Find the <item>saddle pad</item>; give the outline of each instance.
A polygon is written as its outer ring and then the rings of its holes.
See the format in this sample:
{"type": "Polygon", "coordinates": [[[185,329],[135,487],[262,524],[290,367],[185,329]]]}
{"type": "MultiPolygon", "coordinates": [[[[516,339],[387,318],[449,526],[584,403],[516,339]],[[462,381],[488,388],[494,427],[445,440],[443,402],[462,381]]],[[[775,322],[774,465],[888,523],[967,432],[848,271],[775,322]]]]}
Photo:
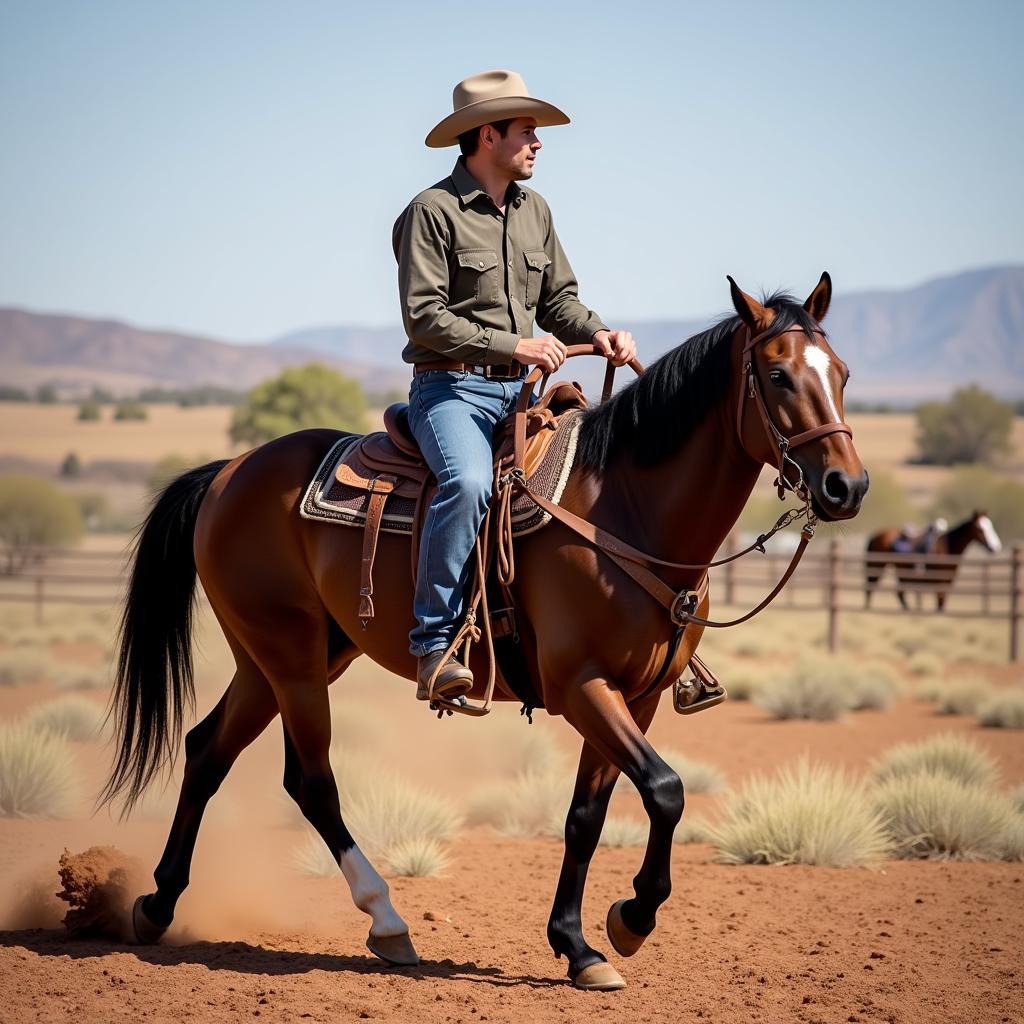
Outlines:
{"type": "MultiPolygon", "coordinates": [[[[366,490],[341,484],[336,478],[337,467],[352,446],[361,440],[361,435],[345,434],[335,443],[326,455],[305,492],[300,507],[302,518],[358,527],[364,527],[370,495],[366,490]]],[[[554,503],[559,502],[574,461],[577,437],[581,422],[581,412],[573,411],[563,415],[542,459],[527,481],[531,489],[554,503]]],[[[390,495],[385,506],[381,527],[386,532],[408,534],[412,533],[416,504],[415,500],[395,493],[390,495]]],[[[513,536],[520,536],[540,528],[550,520],[550,515],[539,508],[526,495],[519,495],[512,504],[513,536]]]]}

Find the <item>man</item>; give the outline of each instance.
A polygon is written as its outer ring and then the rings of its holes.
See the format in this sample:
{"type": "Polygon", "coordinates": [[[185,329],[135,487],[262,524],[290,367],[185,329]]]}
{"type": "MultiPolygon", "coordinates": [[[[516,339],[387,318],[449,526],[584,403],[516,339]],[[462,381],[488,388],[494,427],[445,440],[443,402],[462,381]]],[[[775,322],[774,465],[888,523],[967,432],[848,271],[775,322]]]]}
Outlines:
{"type": "Polygon", "coordinates": [[[611,330],[579,301],[577,283],[554,230],[548,206],[540,196],[517,183],[531,178],[540,148],[537,127],[570,123],[560,109],[530,96],[520,75],[498,69],[469,77],[454,88],[453,111],[428,134],[425,145],[434,149],[459,145],[462,154],[450,176],[415,197],[396,222],[393,233],[403,319],[408,339],[402,358],[414,366],[409,405],[409,422],[439,489],[426,514],[420,547],[414,607],[417,624],[410,635],[411,652],[418,658],[418,698],[426,699],[429,679],[437,672],[433,693],[452,701],[472,689],[472,672],[445,652],[457,629],[475,541],[487,509],[492,487],[492,443],[495,426],[514,408],[526,365],[536,365],[551,373],[565,361],[566,343],[591,343],[618,366],[636,355],[631,333],[611,330]],[[535,337],[534,320],[546,334],[535,337]]]}

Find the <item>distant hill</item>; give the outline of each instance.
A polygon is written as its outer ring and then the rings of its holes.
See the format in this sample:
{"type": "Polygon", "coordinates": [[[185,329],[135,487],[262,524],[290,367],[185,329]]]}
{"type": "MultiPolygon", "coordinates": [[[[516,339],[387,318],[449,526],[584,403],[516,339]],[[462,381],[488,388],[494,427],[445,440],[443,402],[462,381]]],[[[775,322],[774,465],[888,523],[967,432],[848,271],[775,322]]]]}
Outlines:
{"type": "MultiPolygon", "coordinates": [[[[0,379],[25,388],[52,382],[65,393],[80,393],[97,384],[123,394],[151,385],[172,387],[205,384],[246,387],[291,365],[321,358],[378,391],[405,387],[410,375],[399,359],[405,338],[400,327],[329,326],[295,331],[265,344],[243,345],[202,337],[140,328],[114,321],[0,309],[0,379]]],[[[1001,267],[963,272],[902,290],[837,294],[825,324],[836,347],[853,369],[848,399],[905,403],[948,394],[953,387],[972,380],[1005,397],[1024,397],[1024,267],[1001,267]]],[[[637,334],[642,362],[649,363],[711,321],[614,320],[637,334]]],[[[588,359],[573,363],[571,374],[593,390],[601,370],[588,359]]]]}
{"type": "Polygon", "coordinates": [[[76,396],[98,386],[126,395],[148,386],[183,387],[210,384],[242,389],[274,375],[287,366],[316,360],[325,362],[376,390],[405,386],[409,374],[397,361],[390,370],[342,358],[327,351],[262,344],[236,344],[204,337],[136,327],[122,322],[0,308],[0,378],[6,384],[30,388],[52,382],[63,395],[76,396]]]}

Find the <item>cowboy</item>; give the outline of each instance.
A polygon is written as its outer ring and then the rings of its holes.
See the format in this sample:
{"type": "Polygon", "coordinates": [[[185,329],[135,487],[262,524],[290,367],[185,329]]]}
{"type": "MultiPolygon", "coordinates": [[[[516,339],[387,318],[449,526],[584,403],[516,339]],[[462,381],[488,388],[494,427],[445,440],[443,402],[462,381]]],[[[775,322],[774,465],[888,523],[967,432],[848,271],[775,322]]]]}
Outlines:
{"type": "Polygon", "coordinates": [[[425,139],[428,148],[460,147],[461,155],[450,175],[414,198],[398,219],[393,230],[403,320],[408,339],[402,358],[414,366],[408,411],[411,429],[438,484],[425,518],[419,552],[410,650],[418,659],[418,699],[426,699],[428,683],[436,671],[433,694],[454,701],[472,689],[472,672],[445,652],[457,631],[475,540],[488,507],[492,485],[492,445],[495,426],[513,410],[527,365],[554,372],[566,358],[566,344],[589,343],[617,366],[632,360],[636,349],[630,332],[610,329],[579,300],[577,282],[554,229],[546,201],[519,183],[532,177],[540,146],[537,127],[568,124],[570,119],[554,105],[530,96],[520,74],[496,69],[471,76],[454,87],[453,112],[434,127],[425,139]],[[535,320],[545,334],[535,335],[535,320]]]}

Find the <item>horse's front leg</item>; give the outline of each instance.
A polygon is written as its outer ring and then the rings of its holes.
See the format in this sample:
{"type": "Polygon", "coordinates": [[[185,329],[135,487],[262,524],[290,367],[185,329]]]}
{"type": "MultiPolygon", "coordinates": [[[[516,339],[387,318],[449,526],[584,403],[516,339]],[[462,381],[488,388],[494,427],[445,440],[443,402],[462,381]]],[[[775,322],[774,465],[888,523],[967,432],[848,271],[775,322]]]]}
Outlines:
{"type": "Polygon", "coordinates": [[[671,861],[673,832],[683,813],[684,795],[682,780],[657,754],[644,735],[656,708],[659,694],[650,698],[632,714],[620,694],[603,679],[593,679],[570,688],[565,699],[565,717],[595,749],[630,779],[640,794],[650,821],[649,838],[642,866],[633,880],[635,896],[613,905],[608,916],[608,937],[619,954],[628,956],[636,952],[655,927],[657,910],[669,897],[671,890],[671,861]]]}

